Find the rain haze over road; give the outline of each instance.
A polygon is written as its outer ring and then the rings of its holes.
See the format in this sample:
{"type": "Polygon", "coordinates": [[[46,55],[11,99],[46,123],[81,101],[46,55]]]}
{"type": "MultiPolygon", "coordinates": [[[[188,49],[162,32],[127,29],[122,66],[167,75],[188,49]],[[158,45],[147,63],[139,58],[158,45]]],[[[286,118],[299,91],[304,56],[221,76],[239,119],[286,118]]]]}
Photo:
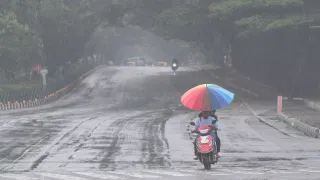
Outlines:
{"type": "MultiPolygon", "coordinates": [[[[53,179],[107,179],[130,178],[193,179],[218,176],[227,179],[243,178],[247,179],[265,176],[272,178],[308,177],[310,179],[318,177],[320,171],[319,166],[319,145],[318,140],[306,137],[294,131],[292,135],[286,135],[260,122],[256,118],[241,101],[236,100],[232,105],[218,112],[223,128],[221,133],[223,158],[215,165],[211,171],[204,171],[202,165],[193,159],[193,150],[191,141],[186,130],[188,122],[195,118],[196,114],[181,107],[179,101],[181,93],[199,83],[207,81],[216,81],[205,74],[186,67],[182,68],[176,76],[172,75],[169,68],[161,67],[104,67],[99,68],[82,82],[71,94],[50,105],[34,109],[20,110],[16,112],[6,112],[1,117],[1,163],[2,179],[36,178],[53,179]]],[[[274,108],[271,104],[252,106],[257,110],[267,111],[274,108]]]]}
{"type": "MultiPolygon", "coordinates": [[[[39,82],[42,77],[38,74],[32,80],[33,65],[45,64],[49,70],[47,86],[41,83],[41,96],[48,86],[62,80],[63,87],[73,85],[71,90],[56,100],[42,106],[9,110],[0,109],[0,180],[95,180],[124,179],[202,180],[217,179],[232,180],[236,179],[255,180],[259,179],[282,180],[297,179],[320,180],[320,143],[319,138],[310,137],[294,128],[296,123],[286,124],[278,118],[276,97],[281,93],[285,95],[310,94],[317,84],[300,78],[301,72],[309,71],[310,66],[317,67],[316,60],[305,63],[299,60],[293,63],[288,60],[308,54],[303,43],[296,42],[296,32],[280,32],[282,38],[273,32],[284,26],[277,21],[272,21],[273,14],[266,20],[257,15],[236,22],[226,14],[239,17],[243,9],[254,9],[249,14],[256,12],[256,8],[264,7],[271,12],[278,8],[293,8],[293,13],[300,4],[280,1],[268,6],[249,4],[241,0],[218,1],[214,4],[210,1],[149,1],[141,0],[105,1],[95,0],[35,1],[17,1],[16,6],[4,1],[0,5],[0,95],[7,94],[6,89],[15,90],[30,82],[39,82]],[[192,87],[206,83],[219,85],[233,92],[237,98],[228,106],[216,112],[223,130],[219,132],[222,155],[210,170],[205,170],[202,164],[194,159],[193,141],[190,134],[189,123],[197,118],[199,113],[185,108],[181,103],[181,95],[192,87]],[[175,75],[170,67],[172,58],[177,58],[181,63],[175,75]],[[24,69],[26,78],[19,85],[13,84],[16,80],[12,73],[23,74],[24,69]],[[146,60],[145,66],[139,66],[137,62],[124,62],[133,57],[140,57],[146,60]],[[297,52],[302,55],[278,55],[281,52],[297,52]],[[310,91],[302,92],[300,86],[305,83],[310,91]],[[80,81],[77,77],[95,68],[80,81]],[[233,7],[235,2],[236,6],[234,11],[240,14],[234,15],[228,7],[233,7]],[[270,24],[250,24],[254,21],[269,22],[270,24]],[[281,45],[272,41],[279,39],[286,41],[281,45]],[[277,58],[270,56],[277,53],[277,58]],[[298,79],[296,85],[292,80],[298,79]],[[281,59],[286,63],[278,63],[281,59]],[[7,14],[7,10],[14,12],[7,14]]],[[[298,107],[297,102],[285,101],[289,107],[298,107]]],[[[0,97],[1,106],[12,99],[0,97]]],[[[311,69],[307,77],[319,77],[311,69]]],[[[317,56],[314,49],[309,57],[317,56]]],[[[296,114],[302,116],[306,115],[297,110],[296,114]]],[[[17,96],[21,97],[25,94],[19,92],[17,96]]],[[[32,93],[32,98],[38,98],[32,93]]]]}

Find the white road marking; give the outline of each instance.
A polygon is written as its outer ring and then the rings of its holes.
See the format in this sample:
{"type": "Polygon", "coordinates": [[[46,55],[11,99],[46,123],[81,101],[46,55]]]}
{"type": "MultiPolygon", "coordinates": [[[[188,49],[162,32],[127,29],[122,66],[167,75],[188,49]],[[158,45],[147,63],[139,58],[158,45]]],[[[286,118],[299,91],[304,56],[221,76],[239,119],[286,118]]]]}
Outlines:
{"type": "Polygon", "coordinates": [[[48,173],[35,173],[38,175],[42,177],[43,177],[43,176],[57,179],[66,180],[88,180],[83,178],[77,177],[66,175],[58,174],[48,173]]]}
{"type": "Polygon", "coordinates": [[[305,172],[316,173],[320,173],[320,170],[314,170],[306,169],[302,169],[299,171],[305,172]]]}
{"type": "Polygon", "coordinates": [[[280,174],[278,173],[282,174],[298,174],[302,172],[293,171],[279,170],[271,170],[267,172],[271,173],[280,174]]]}
{"type": "Polygon", "coordinates": [[[209,175],[220,176],[227,176],[232,174],[223,173],[215,172],[214,172],[206,172],[205,174],[209,175]]]}
{"type": "MultiPolygon", "coordinates": [[[[214,78],[219,79],[221,78],[208,70],[206,70],[208,74],[209,74],[214,78]]],[[[200,68],[200,70],[201,70],[201,69],[200,68]]]]}
{"type": "Polygon", "coordinates": [[[229,173],[242,174],[254,174],[261,175],[266,173],[255,172],[243,171],[235,171],[227,169],[220,169],[218,170],[224,171],[231,172],[229,173]]]}
{"type": "Polygon", "coordinates": [[[256,97],[260,96],[259,95],[255,93],[250,91],[250,90],[239,87],[230,83],[228,83],[226,84],[233,88],[243,91],[256,97]]]}
{"type": "Polygon", "coordinates": [[[195,170],[178,170],[181,172],[194,173],[199,173],[199,171],[195,170]]]}
{"type": "Polygon", "coordinates": [[[116,176],[104,174],[99,173],[98,175],[98,173],[82,172],[75,172],[74,174],[84,175],[85,176],[97,178],[102,179],[123,179],[123,178],[116,176]]]}
{"type": "Polygon", "coordinates": [[[145,172],[157,174],[172,176],[195,176],[191,174],[183,174],[178,172],[166,171],[152,170],[145,170],[142,172],[145,172]]]}
{"type": "Polygon", "coordinates": [[[0,179],[5,178],[7,178],[17,180],[40,180],[39,178],[31,177],[33,178],[25,176],[18,174],[0,174],[0,179]]]}
{"type": "MultiPolygon", "coordinates": [[[[69,172],[77,175],[82,176],[86,176],[90,178],[106,179],[115,180],[125,179],[125,177],[129,177],[149,179],[154,178],[161,178],[161,176],[153,175],[149,175],[151,174],[155,174],[167,176],[174,176],[178,177],[191,176],[195,176],[199,174],[217,176],[229,176],[233,174],[261,175],[268,173],[281,174],[298,174],[303,172],[312,173],[320,173],[320,170],[305,169],[295,170],[297,171],[289,170],[270,170],[266,172],[256,172],[252,169],[241,169],[242,171],[226,169],[218,169],[218,171],[212,170],[213,171],[208,171],[189,169],[191,170],[177,170],[177,172],[173,171],[159,170],[144,170],[139,173],[135,172],[117,171],[109,171],[105,173],[103,172],[96,173],[86,172],[69,172]],[[121,176],[111,175],[111,174],[116,174],[121,176]],[[149,172],[150,174],[145,174],[149,172]]],[[[33,173],[27,175],[35,175],[41,177],[33,177],[27,176],[20,174],[0,174],[0,179],[4,178],[16,180],[38,180],[42,179],[46,177],[63,180],[87,180],[86,178],[63,174],[58,174],[54,172],[44,172],[42,173],[33,173]]]]}
{"type": "Polygon", "coordinates": [[[160,178],[160,176],[148,175],[139,173],[127,172],[112,171],[112,173],[110,170],[109,174],[110,173],[121,175],[134,177],[139,178],[160,178]]]}
{"type": "Polygon", "coordinates": [[[213,171],[212,172],[208,171],[191,170],[179,170],[179,171],[191,173],[196,174],[200,174],[213,175],[217,175],[217,176],[221,175],[225,176],[226,175],[232,175],[230,174],[225,173],[221,172],[217,172],[213,171]]]}

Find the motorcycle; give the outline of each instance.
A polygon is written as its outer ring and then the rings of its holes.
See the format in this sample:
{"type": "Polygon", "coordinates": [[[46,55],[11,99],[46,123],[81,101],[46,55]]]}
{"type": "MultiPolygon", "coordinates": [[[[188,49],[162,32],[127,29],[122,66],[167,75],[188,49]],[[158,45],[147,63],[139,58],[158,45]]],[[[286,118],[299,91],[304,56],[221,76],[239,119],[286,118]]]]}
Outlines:
{"type": "Polygon", "coordinates": [[[176,73],[176,69],[177,71],[178,67],[177,63],[173,63],[171,69],[172,67],[173,72],[174,71],[173,75],[177,74],[176,73]]]}
{"type": "MultiPolygon", "coordinates": [[[[215,139],[214,138],[211,134],[212,128],[208,126],[204,126],[197,128],[195,132],[197,133],[197,145],[196,143],[197,154],[199,161],[203,164],[205,169],[211,169],[211,165],[213,165],[218,162],[218,159],[215,139]]],[[[191,122],[190,125],[195,126],[195,122],[191,122]]]]}

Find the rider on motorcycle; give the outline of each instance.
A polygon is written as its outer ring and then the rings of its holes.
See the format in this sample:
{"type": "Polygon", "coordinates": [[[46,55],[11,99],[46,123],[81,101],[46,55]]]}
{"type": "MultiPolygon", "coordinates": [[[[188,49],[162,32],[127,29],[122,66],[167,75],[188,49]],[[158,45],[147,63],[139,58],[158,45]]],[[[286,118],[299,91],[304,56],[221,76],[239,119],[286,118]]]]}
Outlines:
{"type": "Polygon", "coordinates": [[[178,65],[178,60],[174,58],[172,61],[172,66],[174,64],[178,65]]]}
{"type": "MultiPolygon", "coordinates": [[[[204,111],[199,114],[200,115],[201,113],[201,117],[195,121],[195,123],[196,129],[202,126],[208,126],[212,127],[213,131],[211,131],[211,136],[212,134],[213,139],[217,139],[217,135],[216,131],[219,130],[220,130],[220,126],[218,122],[215,118],[211,116],[211,112],[209,111],[204,111]]],[[[193,159],[197,160],[198,159],[197,152],[196,143],[197,145],[197,138],[195,138],[194,144],[194,148],[195,158],[193,159]]],[[[220,144],[219,142],[219,147],[218,147],[217,148],[219,154],[220,152],[220,144]]],[[[197,131],[195,130],[191,131],[193,132],[197,131]]],[[[218,146],[218,143],[217,145],[218,146]]]]}
{"type": "MultiPolygon", "coordinates": [[[[218,135],[218,133],[219,132],[215,131],[216,137],[217,151],[217,155],[220,156],[221,156],[220,148],[221,146],[221,141],[218,135]]],[[[213,124],[217,122],[218,122],[218,118],[215,114],[216,110],[212,110],[210,116],[216,119],[213,124]]]]}
{"type": "Polygon", "coordinates": [[[178,60],[177,59],[173,59],[172,61],[171,68],[173,71],[175,76],[176,70],[177,70],[179,65],[178,64],[178,60]]]}

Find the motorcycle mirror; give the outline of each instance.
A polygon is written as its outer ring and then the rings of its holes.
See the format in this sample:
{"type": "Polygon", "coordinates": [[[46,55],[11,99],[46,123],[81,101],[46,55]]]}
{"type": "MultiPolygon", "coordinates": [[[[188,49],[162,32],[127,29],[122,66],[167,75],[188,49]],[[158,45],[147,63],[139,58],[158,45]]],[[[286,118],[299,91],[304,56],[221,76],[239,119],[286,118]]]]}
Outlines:
{"type": "Polygon", "coordinates": [[[194,122],[190,122],[190,126],[191,125],[195,126],[195,123],[194,122]]]}

